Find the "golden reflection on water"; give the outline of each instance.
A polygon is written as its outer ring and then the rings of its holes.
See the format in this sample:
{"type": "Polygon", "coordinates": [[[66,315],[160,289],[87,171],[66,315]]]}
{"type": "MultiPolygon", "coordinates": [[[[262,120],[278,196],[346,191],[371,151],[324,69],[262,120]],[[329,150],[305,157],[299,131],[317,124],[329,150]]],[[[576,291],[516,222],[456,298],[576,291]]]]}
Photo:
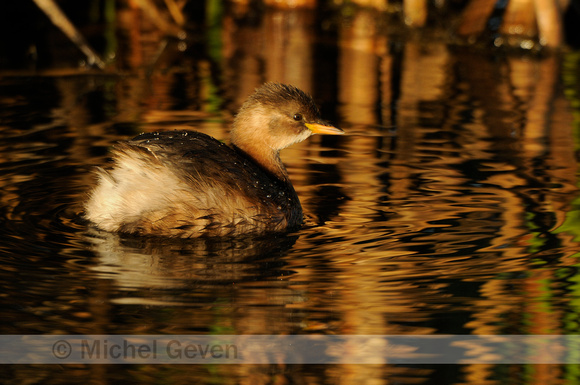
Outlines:
{"type": "MultiPolygon", "coordinates": [[[[561,57],[496,56],[426,40],[395,41],[381,31],[372,13],[362,10],[340,26],[335,41],[321,41],[313,33],[313,14],[300,11],[267,11],[260,23],[244,24],[235,16],[226,14],[219,59],[192,54],[178,58],[170,46],[148,76],[143,67],[149,65],[156,44],[140,47],[134,42],[120,64],[128,76],[104,75],[37,77],[29,85],[24,78],[0,74],[2,97],[0,159],[0,198],[3,221],[0,268],[4,333],[171,334],[204,333],[271,334],[314,333],[351,334],[562,334],[578,332],[577,234],[578,186],[577,173],[578,77],[563,90],[561,57]],[[183,241],[135,238],[97,232],[76,217],[92,180],[89,166],[105,163],[109,145],[144,130],[193,128],[226,139],[233,113],[251,91],[265,80],[291,82],[311,92],[324,109],[349,134],[340,138],[315,137],[286,150],[282,155],[307,213],[307,227],[295,234],[253,239],[183,241]],[[224,83],[216,83],[212,60],[219,60],[224,83]],[[39,96],[35,87],[47,88],[39,96]]],[[[426,381],[435,369],[346,365],[325,367],[314,374],[303,368],[223,367],[216,369],[220,379],[246,379],[252,383],[265,383],[286,375],[306,380],[308,376],[331,383],[426,381]]],[[[497,366],[467,365],[457,375],[457,384],[480,380],[496,383],[497,366]]],[[[201,368],[163,368],[169,380],[209,378],[201,368]]],[[[541,372],[546,384],[561,380],[564,368],[541,372]]],[[[108,376],[97,368],[79,369],[80,375],[100,380],[108,376]]]]}

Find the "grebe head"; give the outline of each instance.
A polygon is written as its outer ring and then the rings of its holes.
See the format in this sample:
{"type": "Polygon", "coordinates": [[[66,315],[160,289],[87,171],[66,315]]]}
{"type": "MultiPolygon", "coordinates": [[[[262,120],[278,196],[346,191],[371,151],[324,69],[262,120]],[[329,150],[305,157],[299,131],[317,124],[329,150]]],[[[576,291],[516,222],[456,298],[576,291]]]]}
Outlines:
{"type": "Polygon", "coordinates": [[[268,156],[277,156],[279,151],[295,143],[301,142],[313,134],[329,134],[336,135],[345,133],[340,129],[329,125],[321,120],[319,111],[311,97],[307,94],[295,87],[278,83],[266,83],[256,90],[242,106],[234,121],[231,136],[231,143],[263,163],[267,163],[268,156]]]}

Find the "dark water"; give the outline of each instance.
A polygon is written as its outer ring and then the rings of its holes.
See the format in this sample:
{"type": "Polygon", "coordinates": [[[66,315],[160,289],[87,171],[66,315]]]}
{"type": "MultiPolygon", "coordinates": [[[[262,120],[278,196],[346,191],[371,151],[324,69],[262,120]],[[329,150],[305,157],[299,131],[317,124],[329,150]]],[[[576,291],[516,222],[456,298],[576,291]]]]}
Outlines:
{"type": "MultiPolygon", "coordinates": [[[[363,14],[333,42],[311,39],[298,28],[264,37],[251,28],[235,35],[221,58],[167,48],[174,56],[144,71],[141,66],[112,72],[66,70],[0,71],[0,334],[578,334],[580,307],[580,198],[577,155],[580,144],[580,58],[576,52],[539,56],[482,51],[413,39],[393,41],[369,31],[363,14]],[[163,129],[196,129],[226,139],[232,114],[247,95],[265,79],[292,82],[312,93],[328,119],[348,131],[343,137],[314,137],[285,151],[282,155],[307,214],[307,227],[295,233],[257,239],[177,240],[130,237],[100,232],[81,220],[82,204],[93,184],[92,167],[106,163],[109,146],[135,134],[163,129]],[[259,36],[265,47],[256,48],[251,36],[259,36]],[[286,47],[280,52],[270,52],[267,47],[286,47]]],[[[577,383],[580,379],[575,365],[380,365],[338,365],[58,366],[1,366],[6,383],[279,383],[452,384],[577,383]]]]}

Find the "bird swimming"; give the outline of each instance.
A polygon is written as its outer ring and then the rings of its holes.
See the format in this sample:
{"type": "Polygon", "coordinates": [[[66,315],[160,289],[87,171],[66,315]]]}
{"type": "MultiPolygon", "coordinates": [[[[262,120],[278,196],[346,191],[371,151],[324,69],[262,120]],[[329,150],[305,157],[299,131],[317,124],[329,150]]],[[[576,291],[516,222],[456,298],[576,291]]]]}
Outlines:
{"type": "Polygon", "coordinates": [[[345,131],[321,121],[319,110],[310,96],[294,86],[277,83],[265,83],[246,100],[234,119],[229,146],[203,133],[189,130],[146,133],[114,146],[112,153],[113,167],[107,170],[98,168],[98,182],[85,205],[85,217],[100,229],[112,232],[176,237],[229,236],[287,231],[299,228],[303,221],[302,207],[279,155],[280,150],[304,140],[313,134],[341,135],[345,131]]]}

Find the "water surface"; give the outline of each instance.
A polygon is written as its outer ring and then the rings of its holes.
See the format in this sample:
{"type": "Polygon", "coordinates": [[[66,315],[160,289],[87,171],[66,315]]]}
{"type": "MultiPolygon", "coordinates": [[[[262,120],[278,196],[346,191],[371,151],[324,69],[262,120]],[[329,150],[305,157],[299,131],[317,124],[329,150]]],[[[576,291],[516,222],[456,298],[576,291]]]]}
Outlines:
{"type": "MultiPolygon", "coordinates": [[[[312,37],[300,20],[269,18],[270,28],[296,22],[278,34],[264,35],[254,25],[233,34],[219,57],[169,47],[170,58],[144,71],[140,65],[103,73],[88,70],[2,71],[0,77],[0,332],[7,334],[578,334],[580,312],[578,152],[580,120],[580,61],[575,53],[539,56],[481,51],[420,39],[392,40],[369,29],[369,15],[362,14],[330,41],[312,37]],[[343,137],[314,137],[281,153],[307,214],[305,227],[296,233],[256,238],[184,240],[133,237],[97,231],[82,219],[82,204],[94,183],[93,167],[107,163],[110,146],[139,133],[165,129],[195,129],[225,140],[235,110],[249,93],[266,79],[293,83],[314,95],[325,117],[348,132],[343,137]]],[[[1,367],[9,383],[105,383],[118,381],[148,383],[359,383],[531,383],[540,376],[548,383],[576,383],[579,379],[573,366],[388,366],[356,365],[222,366],[25,366],[1,367]]]]}

